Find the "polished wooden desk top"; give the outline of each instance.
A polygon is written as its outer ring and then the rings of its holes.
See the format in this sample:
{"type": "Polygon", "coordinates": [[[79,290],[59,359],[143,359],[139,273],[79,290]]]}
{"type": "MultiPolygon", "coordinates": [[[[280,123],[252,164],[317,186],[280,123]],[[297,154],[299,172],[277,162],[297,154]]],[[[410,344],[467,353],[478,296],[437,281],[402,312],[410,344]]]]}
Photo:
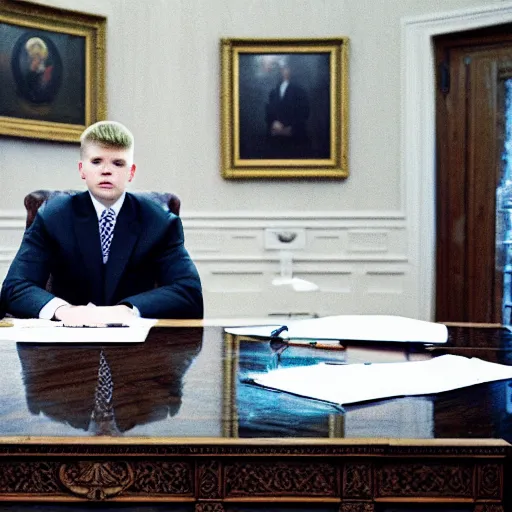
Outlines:
{"type": "Polygon", "coordinates": [[[95,438],[99,435],[114,436],[119,443],[134,437],[152,439],[186,438],[191,442],[205,438],[225,441],[229,438],[280,438],[285,442],[298,438],[324,438],[380,442],[406,439],[436,442],[449,439],[455,442],[512,440],[512,381],[501,381],[434,395],[396,398],[347,406],[344,412],[330,405],[245,384],[239,380],[248,372],[330,360],[344,360],[348,363],[421,360],[447,353],[478,357],[493,362],[512,365],[512,336],[508,329],[492,326],[450,326],[450,340],[446,345],[433,347],[393,344],[376,347],[362,344],[349,344],[346,351],[327,351],[308,348],[271,346],[269,342],[227,335],[221,326],[200,322],[178,322],[160,322],[144,344],[115,344],[104,346],[92,344],[36,344],[3,342],[0,364],[0,407],[2,411],[0,437],[27,436],[95,438]]]}

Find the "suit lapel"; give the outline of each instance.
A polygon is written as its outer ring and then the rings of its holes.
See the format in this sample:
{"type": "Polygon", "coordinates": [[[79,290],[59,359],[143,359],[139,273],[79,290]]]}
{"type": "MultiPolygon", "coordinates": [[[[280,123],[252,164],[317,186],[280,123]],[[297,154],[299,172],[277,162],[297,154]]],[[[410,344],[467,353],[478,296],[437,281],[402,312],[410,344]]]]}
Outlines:
{"type": "Polygon", "coordinates": [[[88,192],[77,195],[73,197],[73,224],[78,247],[86,270],[87,280],[90,284],[91,295],[93,303],[101,303],[103,296],[103,286],[102,257],[97,216],[88,192]]]}
{"type": "Polygon", "coordinates": [[[141,231],[141,223],[137,217],[137,213],[133,198],[127,193],[125,200],[117,218],[112,242],[107,263],[105,266],[105,298],[106,304],[111,304],[114,294],[128,262],[130,258],[141,231]]]}

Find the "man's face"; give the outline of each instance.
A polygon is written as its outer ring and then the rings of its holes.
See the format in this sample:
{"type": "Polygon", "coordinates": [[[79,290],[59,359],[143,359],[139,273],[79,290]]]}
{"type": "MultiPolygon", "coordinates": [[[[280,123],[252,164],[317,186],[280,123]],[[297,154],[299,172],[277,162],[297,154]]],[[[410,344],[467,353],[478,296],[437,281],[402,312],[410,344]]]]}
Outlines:
{"type": "Polygon", "coordinates": [[[79,163],[79,171],[81,178],[85,181],[88,188],[95,198],[105,206],[110,206],[115,203],[126,189],[127,184],[132,181],[136,168],[133,162],[133,149],[112,148],[93,143],[88,143],[83,150],[83,155],[82,159],[79,163]]]}

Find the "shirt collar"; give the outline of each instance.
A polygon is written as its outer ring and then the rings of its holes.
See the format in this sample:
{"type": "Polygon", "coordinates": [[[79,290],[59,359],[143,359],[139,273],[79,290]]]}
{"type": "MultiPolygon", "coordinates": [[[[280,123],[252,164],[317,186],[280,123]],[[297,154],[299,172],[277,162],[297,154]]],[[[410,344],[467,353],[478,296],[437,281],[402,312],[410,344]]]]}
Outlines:
{"type": "MultiPolygon", "coordinates": [[[[97,214],[98,220],[100,219],[102,212],[107,208],[102,204],[94,197],[90,191],[89,192],[90,196],[94,207],[97,214]]],[[[116,219],[122,206],[125,200],[126,192],[123,192],[119,199],[110,207],[115,211],[116,219]]]]}

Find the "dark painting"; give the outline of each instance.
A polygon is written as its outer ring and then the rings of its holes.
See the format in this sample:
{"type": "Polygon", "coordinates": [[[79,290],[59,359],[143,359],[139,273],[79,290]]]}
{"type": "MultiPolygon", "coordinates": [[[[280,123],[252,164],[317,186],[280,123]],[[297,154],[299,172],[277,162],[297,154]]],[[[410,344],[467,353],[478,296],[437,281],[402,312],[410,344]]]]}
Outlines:
{"type": "Polygon", "coordinates": [[[86,86],[85,59],[85,37],[44,30],[36,30],[0,22],[0,116],[79,125],[85,125],[86,86]]]}
{"type": "Polygon", "coordinates": [[[278,53],[256,54],[239,54],[239,159],[331,159],[330,148],[331,135],[330,130],[330,53],[318,53],[278,53]]]}

